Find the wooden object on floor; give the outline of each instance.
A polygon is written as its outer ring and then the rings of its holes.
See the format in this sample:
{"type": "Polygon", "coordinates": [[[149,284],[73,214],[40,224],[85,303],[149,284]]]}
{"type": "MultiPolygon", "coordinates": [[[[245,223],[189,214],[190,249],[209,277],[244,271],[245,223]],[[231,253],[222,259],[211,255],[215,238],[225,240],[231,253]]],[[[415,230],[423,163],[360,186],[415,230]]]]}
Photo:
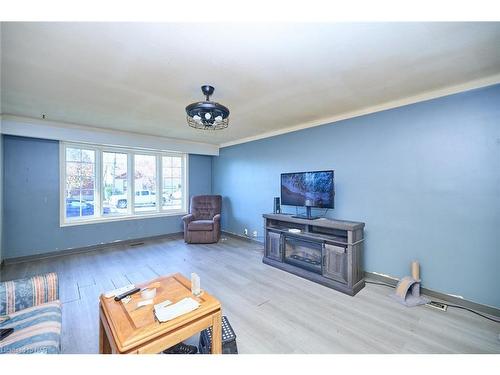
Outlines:
{"type": "Polygon", "coordinates": [[[364,223],[329,219],[323,218],[313,220],[298,218],[283,214],[264,214],[265,247],[263,261],[264,263],[351,295],[355,295],[364,287],[363,272],[361,266],[361,259],[364,241],[364,223]]]}
{"type": "Polygon", "coordinates": [[[144,287],[154,282],[160,282],[154,302],[156,304],[169,299],[173,304],[188,296],[195,299],[201,304],[198,309],[167,322],[159,323],[155,318],[153,310],[153,304],[137,308],[137,303],[142,300],[139,293],[132,295],[131,301],[127,303],[117,302],[112,298],[106,298],[101,294],[100,299],[99,352],[105,354],[113,353],[118,354],[151,354],[158,353],[196,334],[206,328],[211,327],[214,333],[213,337],[212,354],[220,354],[222,350],[221,331],[221,305],[218,300],[206,292],[197,297],[190,292],[191,282],[179,273],[168,276],[164,276],[137,286],[144,287]]]}

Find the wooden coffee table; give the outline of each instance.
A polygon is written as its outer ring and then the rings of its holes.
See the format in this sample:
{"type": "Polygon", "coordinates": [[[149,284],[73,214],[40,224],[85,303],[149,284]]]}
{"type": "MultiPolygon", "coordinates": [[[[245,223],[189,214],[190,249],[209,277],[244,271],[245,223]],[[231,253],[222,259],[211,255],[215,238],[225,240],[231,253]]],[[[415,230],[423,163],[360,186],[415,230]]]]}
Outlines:
{"type": "Polygon", "coordinates": [[[160,281],[160,286],[154,299],[154,304],[169,299],[173,304],[186,297],[192,297],[200,303],[200,307],[193,311],[167,322],[161,323],[156,320],[153,310],[153,305],[148,305],[137,309],[137,302],[142,300],[139,292],[133,295],[131,301],[126,304],[116,301],[112,298],[106,298],[101,294],[100,299],[99,352],[120,354],[133,353],[158,353],[192,336],[206,328],[213,327],[212,354],[220,354],[222,350],[221,331],[221,305],[218,300],[206,292],[196,298],[191,292],[191,281],[178,273],[168,276],[161,277],[135,286],[144,287],[153,282],[160,281]]]}

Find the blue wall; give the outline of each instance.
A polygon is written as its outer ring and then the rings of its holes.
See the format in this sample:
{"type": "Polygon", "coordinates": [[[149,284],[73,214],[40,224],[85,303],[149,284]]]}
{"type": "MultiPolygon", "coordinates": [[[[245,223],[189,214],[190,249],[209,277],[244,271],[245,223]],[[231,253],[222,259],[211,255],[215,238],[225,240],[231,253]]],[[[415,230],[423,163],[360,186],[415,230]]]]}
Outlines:
{"type": "Polygon", "coordinates": [[[262,213],[272,212],[272,199],[280,193],[280,173],[310,170],[335,169],[336,185],[336,208],[328,212],[328,217],[366,222],[366,240],[363,269],[399,277],[409,275],[409,263],[414,259],[421,261],[424,286],[431,289],[461,296],[472,301],[500,307],[500,132],[500,84],[486,88],[467,92],[261,140],[221,149],[220,156],[213,159],[213,192],[224,196],[222,226],[224,230],[240,234],[247,228],[262,235],[262,213]]]}
{"type": "Polygon", "coordinates": [[[189,155],[188,167],[189,171],[189,195],[191,196],[196,195],[211,194],[212,182],[212,156],[197,155],[191,154],[193,155],[189,155]]]}
{"type": "MultiPolygon", "coordinates": [[[[3,137],[1,133],[0,134],[0,267],[4,258],[3,251],[3,176],[3,137]]],[[[1,118],[0,120],[0,132],[1,130],[1,118]]]]}
{"type": "MultiPolygon", "coordinates": [[[[182,231],[180,216],[141,219],[65,227],[59,227],[59,142],[55,141],[9,136],[4,136],[4,170],[6,178],[4,180],[4,245],[3,257],[6,259],[117,241],[178,232],[182,231]]],[[[211,194],[211,156],[190,155],[189,160],[189,194],[211,194]]]]}

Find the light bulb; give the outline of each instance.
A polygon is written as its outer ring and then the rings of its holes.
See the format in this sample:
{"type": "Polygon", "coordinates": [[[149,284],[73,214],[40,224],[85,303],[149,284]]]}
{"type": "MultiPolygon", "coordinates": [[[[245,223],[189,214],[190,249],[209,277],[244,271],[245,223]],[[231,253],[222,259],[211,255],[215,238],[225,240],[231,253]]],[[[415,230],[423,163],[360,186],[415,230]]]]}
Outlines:
{"type": "Polygon", "coordinates": [[[222,116],[218,115],[220,116],[215,117],[215,121],[220,122],[223,120],[222,116]]]}
{"type": "Polygon", "coordinates": [[[205,118],[205,119],[209,120],[211,118],[211,114],[208,112],[204,114],[205,118]]]}

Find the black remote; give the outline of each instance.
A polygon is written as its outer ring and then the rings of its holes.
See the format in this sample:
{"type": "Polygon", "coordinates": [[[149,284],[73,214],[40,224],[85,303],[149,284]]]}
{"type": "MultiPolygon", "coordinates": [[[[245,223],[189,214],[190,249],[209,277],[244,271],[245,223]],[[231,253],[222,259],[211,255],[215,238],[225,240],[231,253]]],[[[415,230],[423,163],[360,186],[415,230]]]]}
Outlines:
{"type": "Polygon", "coordinates": [[[14,329],[12,328],[7,328],[5,329],[0,329],[0,341],[7,337],[14,332],[14,329]]]}
{"type": "Polygon", "coordinates": [[[137,292],[140,291],[140,288],[135,288],[122,294],[114,297],[115,302],[116,301],[119,301],[124,298],[137,292]]]}

